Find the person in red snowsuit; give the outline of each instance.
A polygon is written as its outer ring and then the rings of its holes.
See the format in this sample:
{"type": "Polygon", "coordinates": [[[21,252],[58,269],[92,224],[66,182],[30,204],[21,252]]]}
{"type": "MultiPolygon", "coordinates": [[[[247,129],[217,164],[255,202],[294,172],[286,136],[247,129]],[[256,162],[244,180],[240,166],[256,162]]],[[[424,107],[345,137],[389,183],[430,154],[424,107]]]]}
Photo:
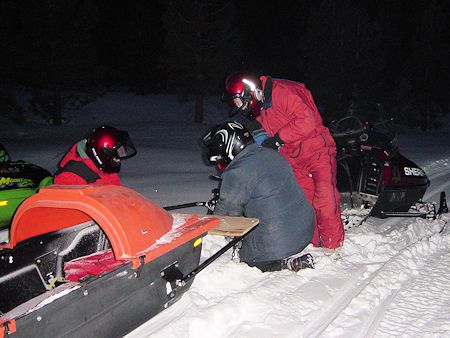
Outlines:
{"type": "Polygon", "coordinates": [[[312,95],[304,84],[283,79],[273,79],[268,76],[262,76],[258,79],[246,73],[233,73],[226,79],[224,94],[222,99],[227,102],[234,108],[232,114],[238,111],[246,112],[253,120],[247,126],[263,146],[273,148],[289,161],[294,172],[297,182],[303,190],[306,197],[313,206],[316,214],[316,223],[314,235],[311,243],[315,246],[319,246],[329,249],[335,249],[343,244],[344,232],[340,209],[340,198],[336,186],[336,145],[327,128],[323,125],[321,116],[314,102],[312,95]],[[261,131],[267,136],[261,138],[261,131]]]}
{"type": "Polygon", "coordinates": [[[54,179],[54,184],[69,185],[82,185],[86,184],[101,185],[122,185],[119,175],[122,160],[132,157],[136,154],[136,150],[129,137],[127,132],[119,130],[113,127],[103,125],[91,131],[87,137],[74,144],[68,152],[59,163],[59,168],[55,174],[54,179]]]}

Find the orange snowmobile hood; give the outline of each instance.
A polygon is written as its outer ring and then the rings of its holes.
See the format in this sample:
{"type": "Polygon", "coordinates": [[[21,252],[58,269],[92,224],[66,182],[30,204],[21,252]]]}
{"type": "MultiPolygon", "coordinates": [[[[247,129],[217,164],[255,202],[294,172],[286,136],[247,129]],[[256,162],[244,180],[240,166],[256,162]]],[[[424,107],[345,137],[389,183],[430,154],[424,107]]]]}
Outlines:
{"type": "Polygon", "coordinates": [[[212,217],[202,219],[195,215],[171,214],[133,190],[122,186],[91,186],[87,185],[73,186],[54,185],[40,189],[38,193],[28,198],[20,205],[15,214],[10,229],[10,239],[8,243],[0,248],[13,248],[20,242],[30,238],[93,220],[102,228],[109,240],[116,259],[133,261],[133,267],[138,267],[140,258],[147,262],[198,236],[202,235],[219,224],[219,220],[212,217]]]}

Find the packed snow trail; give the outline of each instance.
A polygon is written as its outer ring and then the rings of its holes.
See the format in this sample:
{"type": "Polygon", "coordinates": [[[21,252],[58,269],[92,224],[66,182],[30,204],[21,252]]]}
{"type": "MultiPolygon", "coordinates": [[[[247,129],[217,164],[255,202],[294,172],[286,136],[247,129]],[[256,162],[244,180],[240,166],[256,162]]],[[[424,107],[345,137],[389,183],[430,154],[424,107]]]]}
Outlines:
{"type": "MultiPolygon", "coordinates": [[[[377,240],[373,258],[384,260],[381,264],[370,266],[375,270],[367,274],[366,278],[358,283],[351,298],[344,299],[345,307],[341,304],[334,313],[328,313],[326,322],[318,323],[299,335],[303,337],[317,336],[330,337],[371,337],[377,334],[391,334],[389,323],[397,319],[398,335],[415,336],[424,334],[424,325],[430,321],[434,324],[427,333],[441,334],[450,328],[450,317],[448,309],[450,305],[450,272],[446,268],[449,263],[441,264],[450,254],[450,234],[446,231],[449,215],[443,215],[442,219],[434,220],[391,218],[385,221],[379,220],[372,220],[362,225],[366,229],[371,221],[377,223],[377,227],[383,235],[382,239],[377,240]],[[405,330],[405,313],[410,321],[415,317],[410,315],[410,306],[417,310],[416,314],[424,317],[421,321],[417,320],[405,330]],[[409,297],[424,306],[419,307],[409,303],[409,297]],[[431,278],[429,273],[430,269],[435,274],[440,272],[440,278],[431,278]],[[442,328],[435,328],[436,319],[442,322],[442,328]],[[442,297],[436,303],[433,298],[442,293],[442,297]],[[419,293],[415,288],[417,284],[423,286],[419,293]],[[432,294],[429,289],[436,290],[432,294]]],[[[440,165],[431,167],[438,170],[429,170],[434,179],[424,199],[436,200],[442,189],[448,189],[450,178],[447,161],[441,161],[440,165]]],[[[364,243],[363,238],[350,230],[346,240],[352,243],[364,244],[356,249],[370,248],[369,243],[364,243]]],[[[344,253],[351,250],[347,244],[343,248],[344,253]]],[[[367,264],[371,257],[367,256],[367,264]]],[[[348,259],[344,255],[343,260],[348,259]]]]}
{"type": "Polygon", "coordinates": [[[371,334],[374,328],[379,327],[374,336],[384,337],[388,335],[401,336],[399,335],[416,336],[448,336],[450,332],[450,312],[449,308],[450,300],[450,251],[440,250],[437,253],[425,259],[423,264],[417,275],[412,278],[404,285],[402,289],[398,289],[390,301],[390,305],[384,312],[379,323],[375,322],[371,331],[367,332],[371,334]],[[433,302],[429,301],[433,298],[433,302]]]}
{"type": "MultiPolygon", "coordinates": [[[[412,241],[385,262],[364,281],[364,286],[328,328],[322,336],[338,336],[369,337],[373,335],[378,323],[385,315],[386,309],[390,307],[390,303],[396,298],[398,292],[415,281],[423,269],[429,264],[435,263],[436,259],[448,254],[448,244],[449,236],[442,236],[438,234],[444,225],[444,221],[434,221],[429,228],[416,238],[411,237],[412,241]]],[[[430,294],[425,287],[417,297],[422,297],[423,301],[429,300],[430,294]]],[[[435,281],[427,286],[436,289],[435,281]]],[[[449,305],[449,299],[445,299],[444,291],[444,304],[449,305]]],[[[447,290],[450,278],[445,283],[447,290]]],[[[418,223],[411,223],[412,227],[418,223]]],[[[421,333],[420,329],[415,333],[421,333]]]]}

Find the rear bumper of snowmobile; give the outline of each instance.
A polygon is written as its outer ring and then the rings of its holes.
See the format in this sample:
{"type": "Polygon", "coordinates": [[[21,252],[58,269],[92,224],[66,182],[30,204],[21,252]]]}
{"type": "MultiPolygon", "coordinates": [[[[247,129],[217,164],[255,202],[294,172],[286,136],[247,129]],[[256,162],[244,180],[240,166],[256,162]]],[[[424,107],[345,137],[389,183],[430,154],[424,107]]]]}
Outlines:
{"type": "Polygon", "coordinates": [[[371,211],[371,215],[377,217],[382,215],[382,212],[406,212],[416,203],[421,200],[427,189],[429,185],[429,183],[421,185],[400,187],[386,187],[382,188],[376,202],[371,211]]]}

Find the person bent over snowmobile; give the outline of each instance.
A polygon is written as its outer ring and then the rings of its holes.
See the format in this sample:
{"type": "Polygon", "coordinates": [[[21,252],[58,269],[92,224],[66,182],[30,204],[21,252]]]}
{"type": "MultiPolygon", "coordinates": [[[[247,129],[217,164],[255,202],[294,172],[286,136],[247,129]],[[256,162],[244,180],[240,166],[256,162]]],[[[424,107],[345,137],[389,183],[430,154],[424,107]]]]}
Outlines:
{"type": "Polygon", "coordinates": [[[321,247],[328,251],[333,250],[343,245],[344,237],[344,227],[341,219],[340,204],[340,196],[336,186],[336,145],[327,128],[323,125],[321,115],[314,102],[313,96],[303,83],[282,79],[276,79],[269,76],[258,77],[242,72],[232,73],[226,80],[222,99],[234,108],[231,114],[241,112],[248,116],[248,121],[243,123],[253,132],[257,142],[261,143],[263,147],[271,148],[279,152],[291,165],[295,176],[306,197],[315,209],[316,220],[315,231],[312,241],[312,245],[321,247]]]}
{"type": "Polygon", "coordinates": [[[203,142],[206,147],[210,163],[216,164],[223,171],[220,189],[220,195],[214,210],[214,214],[221,215],[254,217],[260,220],[259,225],[243,239],[242,246],[239,251],[240,260],[263,271],[275,271],[286,269],[297,271],[306,267],[313,267],[312,256],[308,254],[301,256],[297,255],[310,243],[314,230],[314,211],[296,181],[289,163],[279,154],[269,149],[258,146],[248,130],[240,123],[233,121],[215,127],[203,137],[203,142]]]}
{"type": "Polygon", "coordinates": [[[11,161],[10,157],[5,147],[0,142],[0,243],[8,239],[2,235],[2,230],[8,228],[12,217],[20,203],[26,198],[36,193],[39,188],[52,184],[52,176],[48,171],[38,166],[22,161],[11,161]]]}
{"type": "Polygon", "coordinates": [[[59,168],[55,174],[54,180],[55,184],[68,185],[82,185],[86,184],[103,185],[122,185],[121,181],[118,174],[121,168],[121,161],[127,159],[136,155],[136,150],[127,132],[108,126],[103,125],[93,130],[83,139],[72,146],[70,150],[64,157],[59,164],[59,168]]]}

